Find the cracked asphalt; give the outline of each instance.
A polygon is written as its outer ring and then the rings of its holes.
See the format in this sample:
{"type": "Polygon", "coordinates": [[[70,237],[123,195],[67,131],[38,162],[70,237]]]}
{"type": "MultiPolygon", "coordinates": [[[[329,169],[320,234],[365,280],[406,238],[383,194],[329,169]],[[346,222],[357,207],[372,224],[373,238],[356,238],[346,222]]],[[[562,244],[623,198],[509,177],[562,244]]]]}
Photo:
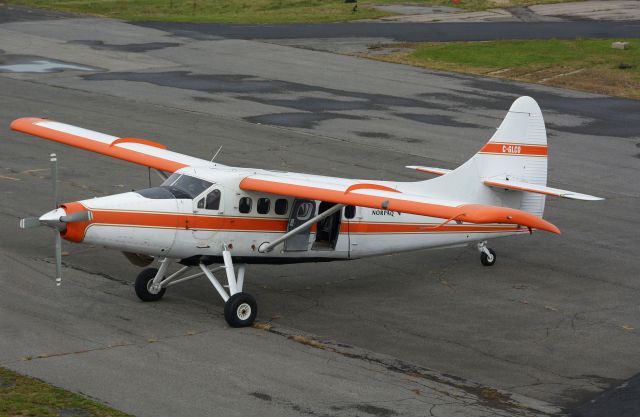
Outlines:
{"type": "MultiPolygon", "coordinates": [[[[5,126],[0,157],[0,284],[0,364],[87,395],[138,416],[182,415],[492,416],[573,414],[595,416],[589,399],[602,398],[603,408],[622,416],[639,414],[637,401],[623,402],[613,389],[639,372],[638,248],[638,177],[640,126],[638,102],[545,87],[450,74],[249,40],[188,36],[112,20],[5,12],[0,8],[0,126],[5,126]],[[599,203],[548,200],[546,216],[564,231],[559,237],[542,234],[490,242],[500,258],[494,268],[481,268],[476,250],[468,248],[402,254],[346,263],[250,267],[246,287],[259,300],[261,328],[230,330],[223,321],[221,300],[204,280],[170,288],[162,303],[139,303],[131,284],[139,271],[117,252],[64,243],[64,286],[56,289],[53,278],[51,230],[17,231],[18,218],[40,214],[51,207],[48,154],[55,151],[61,159],[61,196],[70,201],[148,186],[148,172],[143,168],[9,132],[8,122],[22,116],[42,116],[116,135],[148,138],[190,155],[212,155],[222,144],[221,163],[365,178],[417,179],[426,177],[402,167],[413,164],[452,168],[467,160],[490,136],[515,97],[528,94],[540,102],[550,134],[550,185],[606,197],[599,203]],[[15,72],[16,64],[38,60],[88,67],[84,70],[64,68],[56,72],[15,72]]],[[[637,398],[637,383],[627,383],[627,398],[637,398]]]]}

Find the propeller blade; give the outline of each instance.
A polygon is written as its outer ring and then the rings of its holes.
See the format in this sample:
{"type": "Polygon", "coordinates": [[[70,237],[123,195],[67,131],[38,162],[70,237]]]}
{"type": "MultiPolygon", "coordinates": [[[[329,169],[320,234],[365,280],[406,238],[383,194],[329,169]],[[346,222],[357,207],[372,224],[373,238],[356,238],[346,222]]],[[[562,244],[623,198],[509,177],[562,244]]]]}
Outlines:
{"type": "Polygon", "coordinates": [[[56,277],[55,281],[57,286],[60,286],[62,278],[61,276],[62,262],[62,246],[61,237],[58,231],[54,231],[55,241],[55,255],[56,273],[56,277]]]}
{"type": "Polygon", "coordinates": [[[92,213],[89,211],[82,211],[84,212],[79,212],[69,215],[62,216],[58,219],[62,222],[67,223],[82,221],[88,221],[92,220],[92,213]]]}
{"type": "Polygon", "coordinates": [[[52,178],[53,191],[54,209],[58,208],[58,170],[57,157],[55,153],[50,154],[51,179],[52,178]]]}
{"type": "Polygon", "coordinates": [[[19,223],[19,227],[22,229],[27,229],[36,227],[41,226],[41,224],[38,218],[32,217],[28,217],[30,218],[25,218],[21,219],[19,223]]]}

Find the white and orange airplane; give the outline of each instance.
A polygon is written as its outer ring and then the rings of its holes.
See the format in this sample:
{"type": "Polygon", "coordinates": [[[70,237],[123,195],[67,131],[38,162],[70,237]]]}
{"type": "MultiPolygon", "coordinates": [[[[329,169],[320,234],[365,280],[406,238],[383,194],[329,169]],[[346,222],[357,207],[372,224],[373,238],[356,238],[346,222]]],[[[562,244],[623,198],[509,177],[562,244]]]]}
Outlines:
{"type": "MultiPolygon", "coordinates": [[[[165,146],[143,139],[112,136],[41,118],[20,118],[10,125],[14,130],[139,164],[157,170],[165,180],[159,187],[62,204],[40,217],[20,220],[22,229],[42,225],[55,228],[57,279],[59,285],[61,273],[61,238],[121,250],[134,265],[146,266],[157,259],[159,267],[144,269],[135,280],[135,292],[142,301],[159,301],[169,286],[202,276],[207,277],[225,302],[224,311],[226,321],[233,327],[249,326],[258,313],[255,299],[243,291],[246,264],[278,264],[346,260],[430,248],[451,247],[476,243],[484,266],[494,265],[497,254],[486,245],[486,239],[528,233],[535,229],[560,234],[558,227],[542,219],[546,195],[582,200],[601,200],[594,196],[547,187],[547,137],[541,109],[531,97],[520,97],[515,101],[495,134],[473,157],[455,170],[416,166],[407,167],[439,176],[418,182],[403,182],[350,179],[259,169],[231,167],[169,151],[165,146]],[[213,273],[226,272],[227,290],[213,273]],[[173,262],[183,265],[176,272],[168,273],[173,262]],[[189,275],[187,270],[197,267],[197,273],[189,275]]],[[[54,189],[57,176],[55,158],[52,154],[54,189]]]]}

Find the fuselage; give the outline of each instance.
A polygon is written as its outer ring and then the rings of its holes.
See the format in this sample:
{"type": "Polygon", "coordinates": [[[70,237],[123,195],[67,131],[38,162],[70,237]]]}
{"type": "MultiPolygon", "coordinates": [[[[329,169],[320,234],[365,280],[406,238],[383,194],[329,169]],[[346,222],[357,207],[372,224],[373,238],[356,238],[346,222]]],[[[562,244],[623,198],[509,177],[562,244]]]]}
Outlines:
{"type": "MultiPolygon", "coordinates": [[[[80,201],[63,205],[68,214],[85,210],[92,212],[92,221],[70,223],[62,235],[67,240],[98,245],[127,252],[180,259],[197,259],[206,255],[214,260],[221,255],[224,245],[243,263],[289,263],[342,260],[422,249],[454,246],[481,240],[525,232],[525,228],[507,224],[475,224],[451,222],[444,224],[442,219],[409,214],[386,210],[347,206],[287,240],[270,252],[262,253],[257,249],[265,242],[272,242],[283,234],[334,205],[318,200],[303,200],[285,196],[245,191],[239,187],[240,181],[248,175],[270,171],[236,168],[217,165],[216,167],[184,168],[177,171],[159,187],[80,201]]],[[[385,181],[367,181],[388,187],[396,184],[385,181]]]]}

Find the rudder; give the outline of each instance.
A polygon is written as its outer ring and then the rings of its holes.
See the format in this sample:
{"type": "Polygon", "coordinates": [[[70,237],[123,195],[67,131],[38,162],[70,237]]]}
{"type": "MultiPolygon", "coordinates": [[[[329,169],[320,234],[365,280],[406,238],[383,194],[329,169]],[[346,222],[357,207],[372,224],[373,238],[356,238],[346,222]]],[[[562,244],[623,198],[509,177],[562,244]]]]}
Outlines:
{"type": "MultiPolygon", "coordinates": [[[[514,101],[506,116],[490,140],[473,158],[480,176],[484,180],[510,180],[545,186],[547,182],[547,158],[548,154],[546,128],[541,110],[536,101],[532,97],[523,96],[514,101]]],[[[532,193],[521,193],[520,209],[541,217],[544,211],[545,201],[545,195],[532,193]]]]}

